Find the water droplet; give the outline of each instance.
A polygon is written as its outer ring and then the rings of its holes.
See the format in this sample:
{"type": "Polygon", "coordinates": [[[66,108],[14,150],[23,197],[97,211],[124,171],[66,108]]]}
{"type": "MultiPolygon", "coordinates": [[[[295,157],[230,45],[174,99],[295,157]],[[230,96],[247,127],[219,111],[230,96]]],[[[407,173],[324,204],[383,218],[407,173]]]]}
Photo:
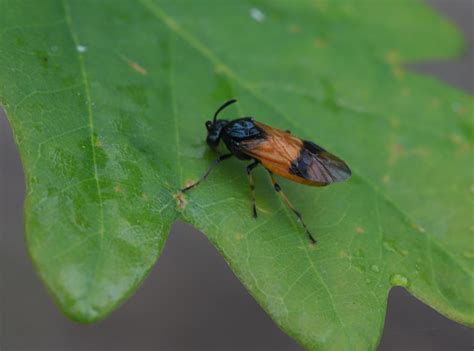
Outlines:
{"type": "Polygon", "coordinates": [[[250,16],[256,21],[260,23],[262,23],[265,19],[265,14],[260,10],[256,8],[251,8],[250,11],[250,16]]]}
{"type": "Polygon", "coordinates": [[[407,287],[409,284],[408,278],[400,274],[395,274],[390,277],[390,283],[395,286],[407,287]]]}
{"type": "Polygon", "coordinates": [[[78,52],[83,53],[87,51],[87,47],[82,45],[77,45],[76,48],[78,52]]]}
{"type": "Polygon", "coordinates": [[[380,270],[378,266],[374,264],[374,265],[371,266],[371,269],[372,271],[377,273],[381,271],[380,270]]]}

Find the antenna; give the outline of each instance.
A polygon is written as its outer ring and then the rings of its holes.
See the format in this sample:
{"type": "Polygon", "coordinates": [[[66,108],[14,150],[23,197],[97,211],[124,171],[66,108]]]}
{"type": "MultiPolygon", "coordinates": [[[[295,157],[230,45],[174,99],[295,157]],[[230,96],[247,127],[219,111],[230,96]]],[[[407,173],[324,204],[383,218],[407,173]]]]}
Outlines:
{"type": "Polygon", "coordinates": [[[216,119],[219,113],[228,106],[238,101],[236,99],[232,99],[227,101],[223,104],[223,105],[219,107],[217,111],[216,111],[214,116],[213,123],[217,122],[216,121],[216,119]]]}

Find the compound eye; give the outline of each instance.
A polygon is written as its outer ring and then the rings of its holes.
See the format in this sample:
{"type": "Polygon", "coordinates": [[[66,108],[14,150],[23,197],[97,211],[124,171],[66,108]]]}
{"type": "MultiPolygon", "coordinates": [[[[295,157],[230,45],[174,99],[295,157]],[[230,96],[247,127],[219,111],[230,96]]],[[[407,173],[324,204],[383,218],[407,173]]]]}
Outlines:
{"type": "Polygon", "coordinates": [[[207,121],[206,120],[205,125],[208,130],[211,128],[212,124],[212,122],[211,121],[207,121]]]}

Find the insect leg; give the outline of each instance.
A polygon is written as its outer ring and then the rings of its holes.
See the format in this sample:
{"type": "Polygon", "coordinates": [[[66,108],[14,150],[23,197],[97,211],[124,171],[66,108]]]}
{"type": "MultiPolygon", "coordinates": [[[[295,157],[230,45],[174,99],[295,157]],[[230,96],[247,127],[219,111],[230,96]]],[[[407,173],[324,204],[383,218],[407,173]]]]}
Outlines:
{"type": "Polygon", "coordinates": [[[317,241],[314,238],[312,234],[308,229],[301,215],[291,203],[287,197],[283,192],[280,186],[277,182],[272,172],[267,169],[267,170],[270,175],[273,186],[275,190],[281,197],[289,208],[293,211],[298,218],[302,224],[310,240],[315,245],[317,241]]]}
{"type": "Polygon", "coordinates": [[[207,178],[211,171],[221,162],[233,156],[233,154],[225,154],[214,160],[212,164],[211,164],[206,172],[199,180],[192,184],[180,190],[183,192],[185,192],[196,186],[200,183],[207,178]]]}
{"type": "Polygon", "coordinates": [[[247,166],[246,171],[247,171],[248,179],[250,187],[252,194],[252,198],[253,214],[254,218],[257,218],[256,204],[255,195],[255,189],[252,177],[251,172],[259,163],[256,159],[254,162],[247,166]]]}

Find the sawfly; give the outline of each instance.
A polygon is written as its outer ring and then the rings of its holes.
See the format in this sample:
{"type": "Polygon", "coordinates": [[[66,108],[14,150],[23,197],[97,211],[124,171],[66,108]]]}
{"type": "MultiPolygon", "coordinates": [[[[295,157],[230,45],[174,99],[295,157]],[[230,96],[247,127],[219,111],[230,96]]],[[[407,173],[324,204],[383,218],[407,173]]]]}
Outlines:
{"type": "Polygon", "coordinates": [[[288,207],[293,211],[300,221],[312,243],[316,243],[316,239],[309,230],[300,213],[291,203],[275,179],[275,174],[295,182],[311,186],[324,186],[350,178],[352,172],[344,161],[312,142],[295,137],[288,131],[281,130],[256,121],[251,117],[246,117],[230,120],[216,119],[223,109],[237,101],[236,99],[231,99],[218,108],[212,121],[206,121],[207,137],[206,142],[215,151],[222,139],[229,152],[217,158],[210,166],[203,176],[196,182],[181,190],[185,192],[201,183],[219,163],[234,156],[241,160],[252,160],[246,169],[252,195],[252,201],[253,217],[257,217],[255,190],[251,173],[254,168],[260,164],[268,171],[275,191],[279,194],[288,207]]]}

